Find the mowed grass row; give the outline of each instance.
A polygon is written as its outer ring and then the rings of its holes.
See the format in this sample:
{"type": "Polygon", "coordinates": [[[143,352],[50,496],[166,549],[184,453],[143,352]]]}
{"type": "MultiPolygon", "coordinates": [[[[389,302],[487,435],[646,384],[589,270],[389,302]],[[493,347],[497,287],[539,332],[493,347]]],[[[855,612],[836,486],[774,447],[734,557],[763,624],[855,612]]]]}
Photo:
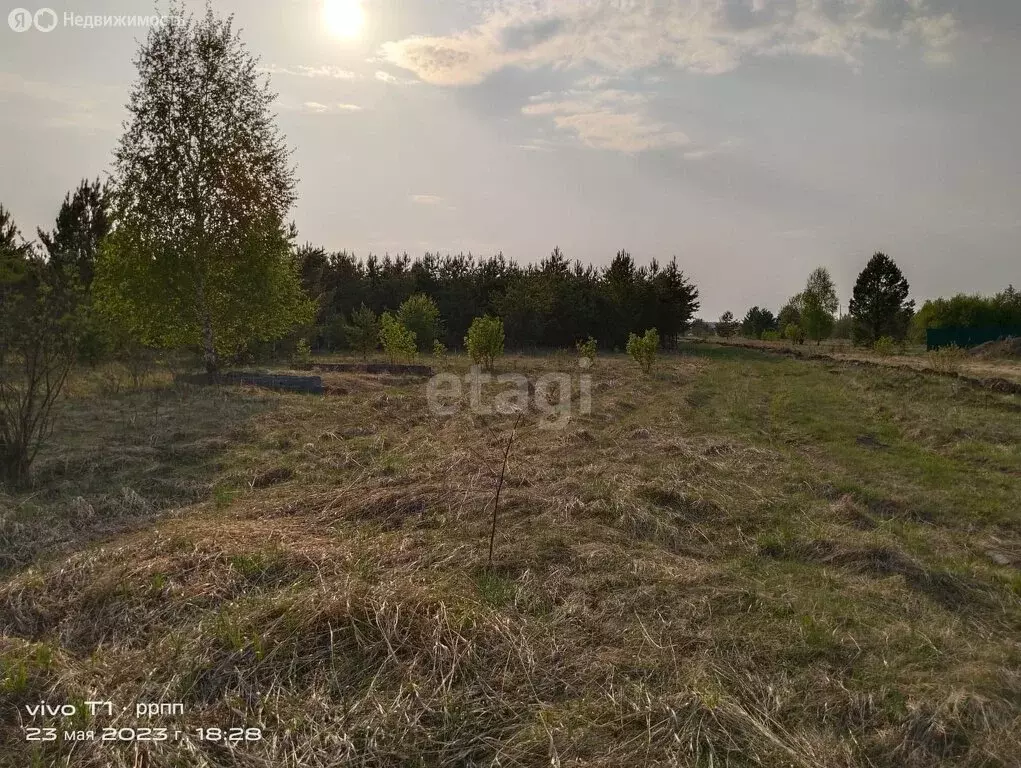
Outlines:
{"type": "MultiPolygon", "coordinates": [[[[486,567],[490,507],[512,418],[461,413],[446,419],[429,414],[423,380],[353,375],[328,376],[329,397],[174,387],[158,379],[141,391],[120,390],[109,371],[78,380],[30,495],[2,499],[0,610],[3,723],[28,726],[24,705],[40,701],[181,702],[185,715],[147,723],[127,715],[79,719],[78,727],[169,725],[185,732],[179,740],[140,744],[29,744],[18,728],[4,728],[0,753],[9,765],[135,766],[728,765],[855,766],[1012,766],[1021,752],[1021,399],[909,371],[792,360],[748,350],[700,345],[664,359],[650,378],[621,356],[600,357],[592,372],[593,408],[561,430],[543,430],[532,415],[519,426],[503,489],[494,567],[486,567]],[[212,726],[262,727],[262,741],[231,745],[198,740],[192,729],[212,726]]],[[[501,369],[531,374],[578,370],[572,355],[508,357],[501,369]]],[[[468,363],[454,355],[441,366],[463,373],[468,363]]]]}

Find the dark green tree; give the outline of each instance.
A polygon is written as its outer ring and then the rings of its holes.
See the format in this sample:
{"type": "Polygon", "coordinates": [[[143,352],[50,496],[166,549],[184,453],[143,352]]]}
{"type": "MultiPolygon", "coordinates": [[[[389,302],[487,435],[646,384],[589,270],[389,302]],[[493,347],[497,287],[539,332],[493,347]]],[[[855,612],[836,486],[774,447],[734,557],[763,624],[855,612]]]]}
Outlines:
{"type": "Polygon", "coordinates": [[[96,261],[101,244],[111,229],[107,193],[98,179],[92,182],[84,179],[73,192],[67,193],[57,216],[54,229],[48,233],[38,229],[38,236],[46,251],[49,264],[63,278],[77,283],[83,292],[87,292],[91,285],[94,274],[96,261]]]}
{"type": "Polygon", "coordinates": [[[741,324],[741,332],[744,337],[754,339],[760,339],[765,331],[777,330],[777,321],[773,314],[770,310],[754,306],[746,314],[741,324]]]}
{"type": "Polygon", "coordinates": [[[53,408],[60,396],[75,357],[78,324],[75,320],[73,296],[56,277],[56,272],[23,241],[8,212],[0,205],[0,482],[13,490],[28,486],[30,467],[40,447],[51,432],[53,408]]]}
{"type": "Polygon", "coordinates": [[[628,252],[623,250],[617,252],[609,267],[603,271],[603,294],[604,314],[607,324],[603,334],[596,334],[597,338],[607,338],[613,347],[624,349],[632,332],[644,331],[645,327],[643,316],[645,309],[643,305],[644,292],[643,287],[644,276],[628,252]]]}
{"type": "Polygon", "coordinates": [[[375,313],[363,304],[360,308],[354,311],[351,316],[351,321],[346,333],[354,348],[362,354],[363,358],[367,358],[370,353],[376,349],[379,343],[380,323],[375,313]]]}
{"type": "MultiPolygon", "coordinates": [[[[0,204],[0,310],[5,318],[13,318],[16,314],[16,308],[29,284],[32,248],[22,237],[9,211],[0,204]]],[[[4,327],[9,327],[6,321],[4,327]]]]}
{"type": "Polygon", "coordinates": [[[914,302],[908,299],[909,285],[896,263],[885,254],[877,252],[858,276],[853,292],[849,310],[853,320],[852,338],[856,344],[871,346],[885,335],[899,341],[905,338],[914,309],[914,302]]]}
{"type": "Polygon", "coordinates": [[[737,332],[739,328],[739,324],[735,321],[733,313],[728,310],[722,314],[716,324],[716,335],[722,338],[728,338],[734,336],[737,332]]]}
{"type": "Polygon", "coordinates": [[[678,337],[687,331],[694,313],[700,308],[698,289],[688,280],[678,266],[675,256],[663,269],[651,269],[650,285],[652,296],[648,324],[658,330],[661,342],[668,349],[676,348],[678,337]]]}
{"type": "Polygon", "coordinates": [[[101,246],[111,227],[107,191],[98,179],[91,181],[86,179],[74,190],[67,193],[60,208],[52,231],[37,230],[38,236],[44,247],[49,267],[77,307],[76,317],[81,324],[79,331],[79,359],[94,365],[107,354],[118,340],[113,329],[103,322],[94,310],[91,292],[96,263],[101,246]]]}
{"type": "Polygon", "coordinates": [[[31,246],[23,240],[10,212],[0,205],[0,290],[4,291],[2,296],[13,290],[27,275],[31,246]]]}
{"type": "Polygon", "coordinates": [[[553,315],[554,302],[548,281],[537,278],[533,271],[520,273],[511,279],[505,292],[493,301],[494,312],[503,320],[506,336],[515,348],[541,346],[546,337],[548,324],[553,315]]]}

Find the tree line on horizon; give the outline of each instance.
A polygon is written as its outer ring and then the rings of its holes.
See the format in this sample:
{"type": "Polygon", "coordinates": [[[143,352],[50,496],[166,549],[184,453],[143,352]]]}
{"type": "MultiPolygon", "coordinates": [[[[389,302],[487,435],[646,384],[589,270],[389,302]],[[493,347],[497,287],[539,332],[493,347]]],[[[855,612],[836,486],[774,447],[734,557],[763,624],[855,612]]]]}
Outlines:
{"type": "MultiPolygon", "coordinates": [[[[503,320],[507,345],[512,348],[566,348],[592,337],[605,348],[623,350],[630,335],[657,327],[667,348],[674,347],[699,307],[698,290],[680,269],[675,258],[663,265],[654,259],[648,266],[639,266],[627,251],[618,251],[608,266],[601,269],[576,261],[570,262],[558,247],[536,264],[521,265],[499,254],[490,258],[426,253],[422,259],[370,255],[363,261],[346,252],[327,253],[324,248],[305,245],[296,252],[303,287],[317,302],[316,322],[307,331],[313,349],[332,350],[351,349],[355,315],[362,307],[376,314],[398,309],[407,299],[420,294],[434,301],[440,322],[437,338],[450,347],[458,347],[474,318],[488,314],[503,320]]],[[[431,337],[419,338],[419,351],[430,351],[431,337]]]]}
{"type": "Polygon", "coordinates": [[[1002,328],[1007,332],[1021,328],[1021,293],[1011,285],[995,295],[959,294],[949,298],[930,299],[916,312],[914,300],[909,299],[909,284],[897,264],[886,254],[877,251],[858,275],[846,315],[836,316],[839,303],[834,282],[827,269],[821,266],[811,273],[804,289],[786,302],[777,314],[763,307],[752,306],[740,322],[727,310],[713,326],[701,319],[693,320],[692,331],[698,335],[715,334],[724,338],[740,334],[745,338],[803,343],[807,340],[818,342],[829,338],[849,340],[858,346],[910,341],[924,344],[927,329],[956,327],[965,328],[1002,328]]]}

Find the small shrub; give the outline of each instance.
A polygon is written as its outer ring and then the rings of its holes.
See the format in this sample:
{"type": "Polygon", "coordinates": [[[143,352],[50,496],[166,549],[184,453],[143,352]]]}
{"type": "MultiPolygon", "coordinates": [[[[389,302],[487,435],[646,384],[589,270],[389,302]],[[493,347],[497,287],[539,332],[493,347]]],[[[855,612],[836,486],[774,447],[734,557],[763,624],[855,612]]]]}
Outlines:
{"type": "Polygon", "coordinates": [[[586,341],[577,343],[577,350],[580,357],[592,361],[594,361],[597,355],[597,343],[594,338],[590,337],[586,341]]]}
{"type": "Polygon", "coordinates": [[[781,334],[777,331],[773,330],[767,330],[769,331],[764,331],[761,337],[763,341],[773,342],[777,342],[782,340],[781,334]]]}
{"type": "Polygon", "coordinates": [[[310,366],[312,361],[312,351],[309,343],[304,337],[297,340],[291,361],[293,366],[297,368],[306,368],[310,366]]]}
{"type": "Polygon", "coordinates": [[[380,318],[380,342],[384,352],[388,357],[391,364],[395,363],[400,359],[411,360],[417,352],[415,334],[411,331],[399,320],[389,312],[385,312],[380,318]]]}
{"type": "Polygon", "coordinates": [[[893,355],[896,347],[896,343],[892,337],[888,336],[883,336],[874,342],[873,349],[876,354],[883,357],[887,357],[893,355]]]}
{"type": "Polygon", "coordinates": [[[627,352],[640,366],[646,374],[650,373],[656,360],[660,343],[659,335],[656,329],[649,329],[640,337],[634,333],[630,334],[627,346],[627,352]]]}
{"type": "Polygon", "coordinates": [[[487,315],[474,319],[465,338],[465,345],[469,355],[474,363],[483,365],[486,370],[492,371],[494,367],[496,358],[503,355],[505,338],[503,322],[500,318],[487,315]]]}
{"type": "Polygon", "coordinates": [[[380,324],[374,312],[363,304],[360,308],[352,313],[350,325],[345,327],[345,336],[347,341],[367,359],[369,353],[376,349],[379,342],[380,324]]]}
{"type": "Polygon", "coordinates": [[[931,369],[939,373],[948,374],[957,374],[960,370],[966,354],[964,350],[955,345],[951,345],[928,352],[928,358],[929,364],[931,369]]]}
{"type": "Polygon", "coordinates": [[[442,359],[446,357],[448,351],[446,347],[443,343],[438,340],[434,340],[433,345],[433,355],[438,359],[442,359]]]}
{"type": "Polygon", "coordinates": [[[402,303],[396,316],[402,324],[414,334],[419,351],[426,352],[434,348],[434,344],[441,329],[440,313],[436,302],[430,297],[424,294],[415,294],[402,303]]]}
{"type": "Polygon", "coordinates": [[[786,339],[792,343],[799,344],[803,344],[805,340],[805,333],[798,324],[788,324],[784,330],[784,335],[786,339]]]}

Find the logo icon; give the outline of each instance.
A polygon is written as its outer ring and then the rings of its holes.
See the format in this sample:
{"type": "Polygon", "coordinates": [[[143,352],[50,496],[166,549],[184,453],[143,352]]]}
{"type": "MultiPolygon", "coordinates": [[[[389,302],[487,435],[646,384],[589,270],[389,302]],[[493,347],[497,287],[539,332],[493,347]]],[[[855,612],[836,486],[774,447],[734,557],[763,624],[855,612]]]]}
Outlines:
{"type": "Polygon", "coordinates": [[[42,32],[51,32],[57,25],[58,21],[56,12],[48,8],[42,8],[35,13],[34,18],[35,27],[42,32]]]}
{"type": "Polygon", "coordinates": [[[9,14],[8,19],[8,23],[11,29],[16,32],[24,32],[32,28],[33,24],[33,15],[29,10],[22,8],[15,8],[9,14]]]}

